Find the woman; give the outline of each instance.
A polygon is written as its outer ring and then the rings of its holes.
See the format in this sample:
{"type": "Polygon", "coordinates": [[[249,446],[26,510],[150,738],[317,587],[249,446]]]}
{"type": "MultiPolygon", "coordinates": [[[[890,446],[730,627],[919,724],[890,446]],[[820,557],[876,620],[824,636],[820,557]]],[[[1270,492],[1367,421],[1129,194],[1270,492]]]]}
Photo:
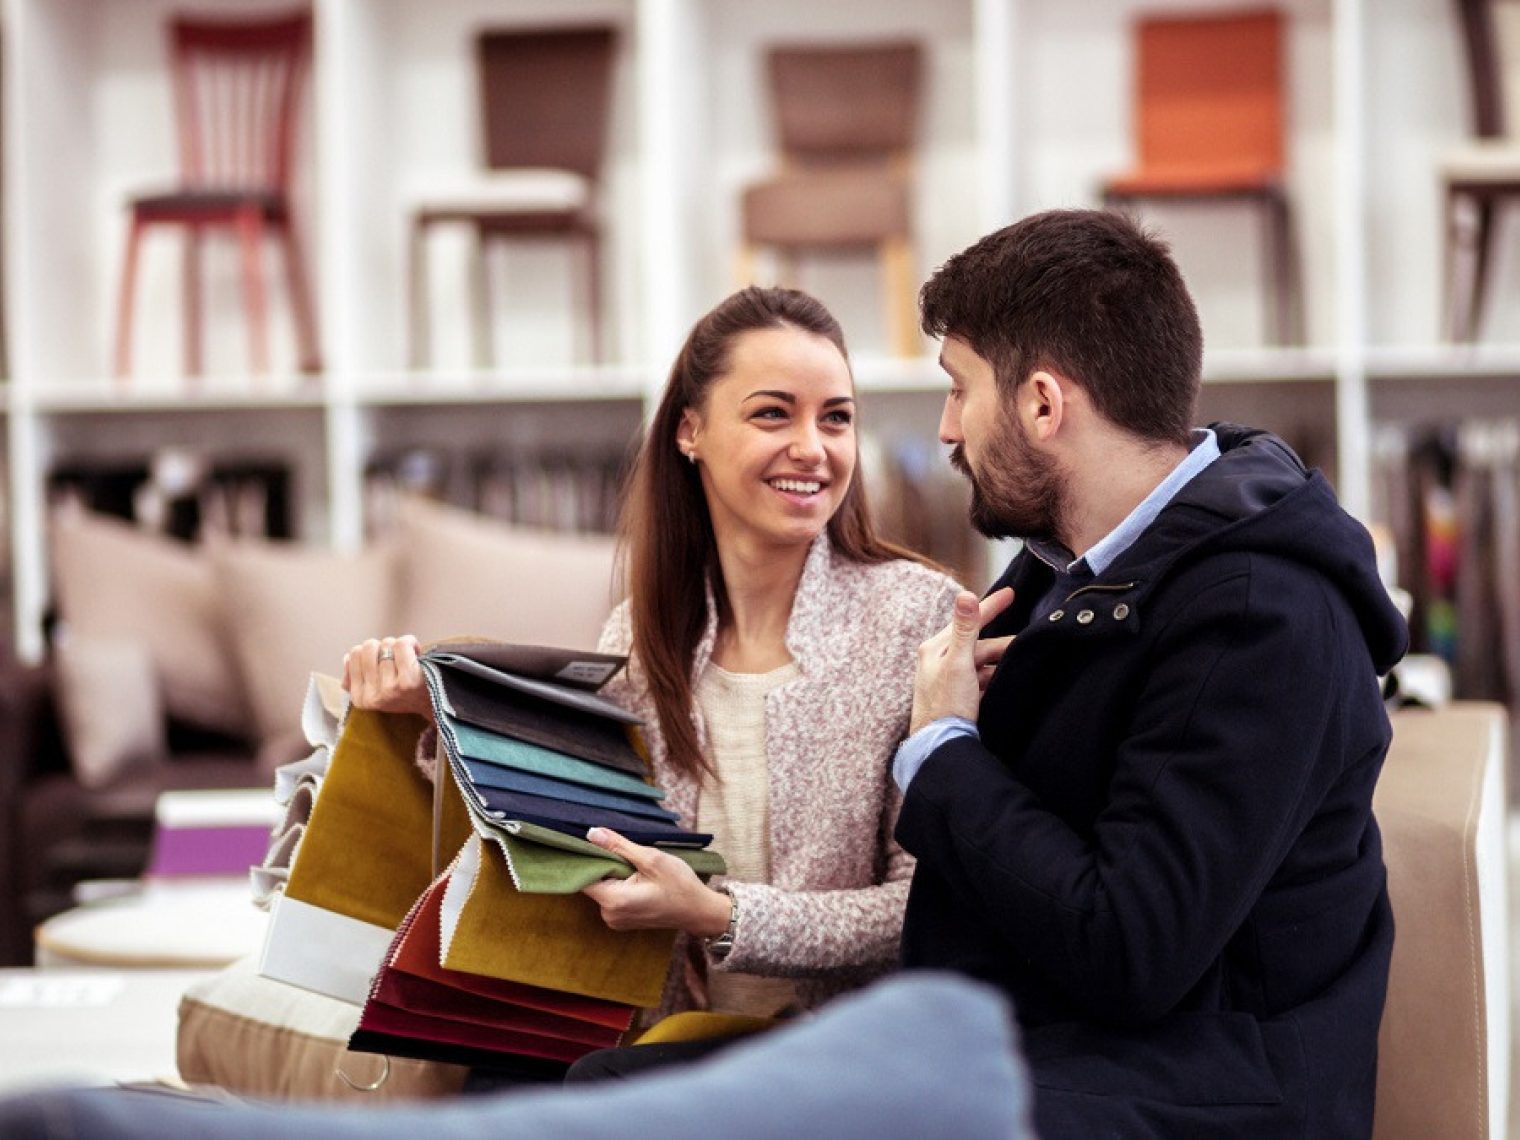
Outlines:
{"type": "MultiPolygon", "coordinates": [[[[948,622],[958,585],[950,578],[876,537],[857,470],[854,388],[841,329],[819,301],[794,290],[747,288],[699,319],[677,358],[634,470],[620,525],[628,597],[611,616],[598,648],[629,656],[629,666],[602,691],[643,717],[656,780],[667,792],[666,805],[713,839],[729,863],[729,875],[706,885],[680,860],[598,828],[589,837],[634,863],[636,875],[586,888],[612,928],[673,928],[682,932],[660,1013],[700,1007],[764,1016],[816,1004],[894,964],[912,861],[890,838],[898,802],[889,774],[891,753],[909,722],[916,647],[948,622]]],[[[427,712],[413,638],[365,642],[345,658],[345,679],[360,707],[427,712]]]]}

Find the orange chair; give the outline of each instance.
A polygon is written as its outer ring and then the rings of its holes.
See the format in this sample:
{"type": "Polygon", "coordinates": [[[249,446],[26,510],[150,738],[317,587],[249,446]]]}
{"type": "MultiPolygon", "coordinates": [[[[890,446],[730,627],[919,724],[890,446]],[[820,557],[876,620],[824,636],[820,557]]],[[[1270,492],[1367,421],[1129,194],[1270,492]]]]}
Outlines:
{"type": "Polygon", "coordinates": [[[1151,17],[1138,21],[1138,83],[1135,109],[1138,167],[1105,182],[1104,203],[1118,208],[1149,199],[1178,203],[1239,201],[1260,210],[1268,277],[1266,295],[1272,337],[1277,344],[1297,343],[1302,337],[1301,299],[1288,202],[1282,183],[1284,166],[1283,24],[1280,13],[1270,10],[1241,13],[1151,17]]]}
{"type": "Polygon", "coordinates": [[[121,378],[130,373],[132,311],[141,236],[149,226],[173,225],[185,228],[186,369],[193,376],[202,372],[200,316],[200,251],[203,231],[214,227],[234,231],[241,247],[244,302],[250,329],[252,368],[259,373],[269,370],[263,245],[267,231],[283,239],[289,294],[294,313],[301,370],[313,372],[319,368],[315,323],[289,196],[297,95],[311,53],[311,16],[304,12],[233,20],[178,17],[170,21],[172,63],[181,176],[180,185],[168,192],[133,198],[117,318],[115,372],[121,378]]]}
{"type": "Polygon", "coordinates": [[[875,250],[886,285],[888,330],[895,353],[914,356],[918,348],[914,275],[911,256],[911,161],[917,126],[922,52],[916,42],[871,45],[774,48],[768,55],[770,88],[784,164],[779,175],[745,188],[742,201],[742,242],[739,269],[740,285],[752,282],[754,255],[759,248],[776,249],[788,263],[799,253],[823,250],[875,250]]]}

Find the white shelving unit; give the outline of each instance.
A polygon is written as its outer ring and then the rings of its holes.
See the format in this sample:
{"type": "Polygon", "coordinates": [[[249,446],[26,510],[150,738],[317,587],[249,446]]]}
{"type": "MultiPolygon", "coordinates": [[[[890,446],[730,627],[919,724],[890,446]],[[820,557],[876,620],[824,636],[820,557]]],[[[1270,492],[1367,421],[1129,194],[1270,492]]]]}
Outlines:
{"type": "MultiPolygon", "coordinates": [[[[46,470],[54,460],[121,456],[169,443],[279,456],[295,466],[301,537],[351,548],[362,540],[364,468],[372,456],[404,445],[505,442],[534,448],[619,447],[635,433],[691,320],[732,287],[738,187],[774,163],[760,60],[769,42],[917,36],[927,59],[917,215],[919,275],[994,227],[1037,209],[1094,203],[1100,178],[1129,162],[1130,23],[1142,11],[1228,7],[1236,0],[772,0],[313,0],[317,44],[303,119],[297,194],[317,294],[324,372],[298,377],[283,295],[270,299],[275,374],[249,378],[233,255],[207,258],[208,379],[192,389],[180,373],[179,262],[171,239],[146,247],[138,298],[136,378],[124,388],[106,376],[128,190],[172,179],[175,162],[163,22],[180,0],[3,0],[5,303],[11,374],[1,394],[17,651],[39,657],[47,584],[43,499],[46,470]],[[405,205],[418,182],[474,168],[479,144],[472,36],[485,25],[611,22],[620,27],[608,168],[606,297],[611,363],[587,365],[569,304],[569,263],[553,248],[514,250],[493,266],[499,367],[482,373],[467,366],[466,246],[440,234],[429,261],[436,364],[422,374],[406,370],[405,205]]],[[[1305,284],[1309,344],[1290,351],[1261,350],[1256,234],[1230,210],[1157,211],[1149,216],[1171,239],[1205,317],[1209,405],[1319,418],[1334,447],[1342,497],[1355,513],[1368,511],[1371,421],[1476,392],[1487,407],[1520,409],[1520,346],[1456,350],[1439,344],[1439,236],[1435,160],[1466,131],[1461,55],[1448,0],[1280,0],[1289,18],[1291,185],[1305,284]]],[[[889,359],[871,259],[805,263],[802,282],[832,305],[850,332],[861,389],[884,409],[867,420],[932,437],[943,383],[927,343],[922,359],[889,359]]],[[[1520,340],[1512,265],[1500,267],[1498,336],[1520,340]]],[[[290,0],[193,0],[195,10],[284,8],[290,0]]]]}

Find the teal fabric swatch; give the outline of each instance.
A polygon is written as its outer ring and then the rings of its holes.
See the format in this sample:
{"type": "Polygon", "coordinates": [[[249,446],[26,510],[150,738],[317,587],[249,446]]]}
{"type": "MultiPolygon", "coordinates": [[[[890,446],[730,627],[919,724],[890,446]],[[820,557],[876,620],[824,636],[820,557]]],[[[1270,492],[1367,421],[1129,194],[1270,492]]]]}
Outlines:
{"type": "Polygon", "coordinates": [[[664,791],[634,776],[533,744],[496,734],[464,723],[442,714],[459,753],[465,757],[539,775],[655,800],[664,799],[664,791]]]}

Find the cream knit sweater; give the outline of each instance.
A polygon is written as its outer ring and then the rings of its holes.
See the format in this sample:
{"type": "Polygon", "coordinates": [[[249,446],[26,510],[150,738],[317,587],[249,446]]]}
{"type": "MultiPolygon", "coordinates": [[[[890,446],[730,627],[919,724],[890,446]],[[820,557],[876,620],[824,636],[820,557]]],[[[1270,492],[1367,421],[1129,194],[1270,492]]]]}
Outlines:
{"type": "MultiPolygon", "coordinates": [[[[847,561],[820,535],[808,553],[785,638],[801,676],[766,695],[765,735],[769,764],[770,873],[766,882],[729,882],[740,909],[734,946],[725,960],[708,968],[797,979],[798,1000],[809,1007],[886,971],[895,965],[912,860],[890,837],[901,802],[889,773],[894,748],[907,730],[918,644],[948,623],[958,585],[945,575],[906,560],[870,565],[847,561]]],[[[699,818],[700,782],[671,765],[636,657],[601,692],[644,718],[656,780],[668,793],[664,804],[689,823],[699,818]]],[[[687,948],[678,943],[660,1014],[700,1005],[697,989],[685,968],[687,948]]],[[[627,654],[632,643],[626,602],[611,615],[598,644],[603,652],[627,654]]],[[[692,662],[693,679],[703,676],[716,641],[716,611],[709,591],[707,625],[692,662]]],[[[705,743],[707,733],[699,710],[692,709],[698,736],[705,743]]]]}

